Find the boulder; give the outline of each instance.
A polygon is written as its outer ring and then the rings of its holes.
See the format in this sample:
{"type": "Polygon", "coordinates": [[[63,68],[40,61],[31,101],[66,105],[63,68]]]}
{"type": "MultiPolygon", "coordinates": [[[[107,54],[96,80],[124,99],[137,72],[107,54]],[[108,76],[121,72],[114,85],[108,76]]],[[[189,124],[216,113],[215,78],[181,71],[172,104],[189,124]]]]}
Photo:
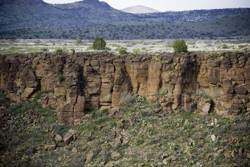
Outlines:
{"type": "Polygon", "coordinates": [[[34,88],[27,88],[29,87],[25,88],[21,96],[22,99],[26,99],[30,98],[33,93],[34,93],[36,89],[34,88]]]}
{"type": "Polygon", "coordinates": [[[204,104],[202,108],[202,111],[204,114],[208,114],[211,110],[212,104],[209,102],[208,102],[204,104]]]}
{"type": "Polygon", "coordinates": [[[64,86],[57,86],[59,87],[55,87],[54,90],[54,95],[58,97],[62,96],[66,96],[66,91],[64,86]]]}
{"type": "Polygon", "coordinates": [[[117,159],[121,158],[121,154],[119,152],[115,151],[111,153],[111,159],[114,160],[119,160],[117,159]]]}
{"type": "Polygon", "coordinates": [[[62,136],[58,134],[56,134],[54,138],[57,143],[64,141],[63,140],[62,136]]]}
{"type": "Polygon", "coordinates": [[[70,144],[69,143],[75,139],[76,139],[76,134],[78,133],[74,130],[70,129],[63,137],[63,140],[66,145],[70,144]]]}
{"type": "Polygon", "coordinates": [[[89,163],[93,160],[97,153],[95,151],[91,150],[87,153],[85,163],[89,163]]]}
{"type": "Polygon", "coordinates": [[[44,150],[47,151],[51,151],[56,149],[56,145],[54,144],[48,144],[44,145],[44,150]]]}

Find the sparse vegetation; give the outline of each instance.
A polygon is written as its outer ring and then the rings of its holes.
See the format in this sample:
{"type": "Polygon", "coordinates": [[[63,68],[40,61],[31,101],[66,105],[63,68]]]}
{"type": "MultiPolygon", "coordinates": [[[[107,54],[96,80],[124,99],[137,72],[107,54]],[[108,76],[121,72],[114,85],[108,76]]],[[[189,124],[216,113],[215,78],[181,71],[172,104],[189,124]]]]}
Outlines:
{"type": "Polygon", "coordinates": [[[70,49],[72,55],[74,55],[76,53],[75,49],[70,49]]]}
{"type": "Polygon", "coordinates": [[[138,95],[128,94],[127,94],[123,96],[121,100],[120,104],[122,107],[121,106],[121,111],[126,112],[132,112],[141,111],[141,110],[151,106],[149,102],[148,102],[146,98],[138,95]]]}
{"type": "Polygon", "coordinates": [[[47,53],[49,51],[48,48],[42,48],[41,51],[45,53],[47,53]]]}
{"type": "Polygon", "coordinates": [[[59,55],[63,54],[63,49],[61,48],[57,48],[55,51],[56,56],[57,55],[59,55]]]}
{"type": "MultiPolygon", "coordinates": [[[[15,40],[14,42],[9,40],[10,41],[0,42],[1,54],[22,53],[37,53],[45,51],[54,52],[55,54],[55,50],[59,48],[63,48],[64,52],[69,51],[72,55],[72,48],[77,52],[93,51],[93,43],[89,41],[82,41],[85,45],[75,45],[75,41],[69,40],[49,40],[51,41],[44,40],[40,40],[40,43],[36,43],[32,40],[15,40]],[[62,43],[66,43],[68,45],[62,45],[62,43]],[[45,48],[45,50],[42,49],[45,48]]],[[[136,41],[108,41],[109,45],[110,51],[118,53],[121,47],[121,52],[126,53],[123,51],[127,50],[127,52],[136,53],[144,52],[146,53],[167,52],[172,52],[172,47],[165,48],[165,43],[169,43],[173,44],[171,40],[147,40],[143,42],[140,40],[136,41]],[[142,48],[147,48],[143,51],[142,48]],[[122,48],[126,48],[125,50],[122,48]]],[[[245,49],[246,50],[250,50],[250,44],[244,42],[244,40],[238,40],[237,43],[233,40],[226,40],[224,41],[218,40],[218,42],[211,40],[192,40],[190,39],[186,41],[189,45],[188,51],[199,51],[212,52],[225,50],[220,47],[225,43],[230,51],[237,51],[245,49]]]]}
{"type": "MultiPolygon", "coordinates": [[[[140,166],[144,167],[157,166],[161,167],[170,166],[248,166],[250,159],[250,142],[249,127],[250,116],[248,112],[230,119],[210,113],[205,117],[197,113],[185,112],[184,107],[176,109],[180,113],[172,114],[160,109],[168,106],[168,100],[173,101],[166,95],[172,95],[172,90],[179,87],[174,87],[172,81],[176,79],[174,72],[170,75],[162,73],[161,77],[170,78],[162,81],[157,84],[162,87],[154,96],[163,100],[152,104],[144,97],[132,93],[124,95],[120,101],[121,109],[109,108],[110,101],[101,109],[94,109],[88,106],[91,99],[86,98],[86,110],[80,123],[76,125],[64,125],[58,123],[55,110],[48,108],[43,108],[40,102],[44,102],[50,104],[62,100],[68,102],[68,92],[73,104],[65,107],[73,107],[74,111],[82,106],[78,105],[80,95],[91,92],[85,89],[85,79],[89,79],[86,86],[101,88],[99,84],[95,84],[92,78],[85,78],[85,65],[82,65],[81,70],[84,66],[84,76],[78,76],[76,85],[65,85],[74,87],[73,92],[58,89],[58,93],[44,92],[32,93],[31,99],[14,104],[8,101],[4,93],[0,91],[0,121],[5,125],[0,128],[0,166],[77,166],[140,166]],[[70,129],[77,130],[77,134],[72,142],[66,145],[63,140],[59,142],[54,138],[58,135],[62,136],[70,129]]],[[[128,50],[137,54],[148,52],[148,48],[141,45],[156,45],[156,42],[143,41],[138,46],[136,41],[123,42],[117,51],[121,54],[127,54],[127,46],[132,45],[128,50]]],[[[161,70],[170,70],[175,67],[176,59],[172,59],[172,54],[168,57],[164,57],[155,53],[151,60],[162,66],[161,70]],[[168,68],[164,65],[165,61],[170,68],[168,68]]],[[[71,43],[55,44],[52,50],[61,46],[65,49],[58,49],[54,52],[59,55],[65,51],[70,51],[75,55],[75,48],[79,52],[81,45],[71,49],[76,44],[72,40],[71,43]]],[[[196,106],[200,101],[209,102],[214,110],[212,98],[204,91],[190,95],[196,106]]],[[[64,81],[70,79],[64,77],[79,75],[69,70],[64,70],[60,68],[56,68],[58,74],[55,83],[64,85],[64,81]]],[[[98,48],[108,49],[104,43],[100,41],[96,43],[98,48]]],[[[92,74],[98,72],[95,68],[95,62],[90,61],[92,74]]],[[[114,83],[123,84],[125,80],[116,77],[114,83]]],[[[93,96],[99,95],[103,90],[94,91],[93,96]]],[[[100,82],[103,83],[106,76],[101,75],[100,82]]],[[[108,65],[104,72],[111,71],[108,65]]],[[[158,41],[159,48],[164,42],[158,41]]],[[[190,100],[185,96],[181,101],[190,100]]],[[[179,47],[179,52],[183,52],[183,47],[179,47]]],[[[42,39],[37,45],[43,45],[42,39]]],[[[72,66],[76,59],[68,64],[72,66]]],[[[41,51],[41,46],[34,49],[41,51]]],[[[112,76],[114,66],[112,63],[112,76]]],[[[213,54],[216,59],[218,54],[213,54]]],[[[194,41],[191,45],[197,45],[194,41]]],[[[114,51],[111,45],[110,51],[114,51]]],[[[93,45],[90,43],[86,48],[93,45]]],[[[220,42],[218,47],[223,46],[220,42]]],[[[153,47],[153,51],[158,49],[153,47]]]]}
{"type": "Polygon", "coordinates": [[[126,48],[125,47],[122,47],[118,48],[118,53],[121,55],[127,54],[128,53],[126,48]]]}
{"type": "Polygon", "coordinates": [[[175,40],[172,45],[173,49],[174,49],[175,53],[183,53],[188,52],[188,48],[186,43],[185,40],[175,40]]]}
{"type": "Polygon", "coordinates": [[[20,103],[14,104],[11,105],[9,109],[10,112],[17,113],[21,113],[31,110],[39,112],[43,112],[49,110],[47,111],[51,111],[50,109],[46,109],[41,106],[39,102],[39,101],[43,96],[45,94],[49,92],[37,92],[35,96],[30,100],[24,101],[20,103]]]}
{"type": "MultiPolygon", "coordinates": [[[[29,103],[31,107],[20,107],[28,109],[24,112],[18,112],[12,116],[9,126],[5,132],[1,134],[1,143],[4,144],[4,152],[1,152],[1,160],[0,164],[4,166],[13,166],[17,165],[22,166],[77,166],[77,164],[83,164],[89,166],[98,166],[104,161],[108,164],[113,164],[114,160],[117,166],[215,166],[232,166],[235,164],[238,166],[246,166],[249,162],[249,146],[250,136],[248,132],[250,130],[248,124],[250,120],[249,114],[242,116],[237,116],[234,120],[211,114],[205,117],[195,113],[182,112],[177,114],[154,113],[153,109],[143,97],[134,95],[124,95],[123,106],[120,111],[112,115],[111,111],[92,110],[88,112],[80,124],[72,127],[55,123],[55,113],[48,110],[41,112],[38,106],[29,103]],[[74,128],[78,133],[77,139],[67,146],[58,144],[54,149],[50,150],[43,149],[48,145],[55,145],[54,138],[55,134],[64,135],[70,128],[74,128]]],[[[38,101],[43,95],[43,92],[37,94],[34,101],[38,101]]]]}
{"type": "Polygon", "coordinates": [[[65,81],[65,77],[64,77],[63,73],[59,73],[58,76],[59,82],[61,83],[65,81]]]}
{"type": "Polygon", "coordinates": [[[133,54],[137,55],[141,53],[141,49],[139,48],[134,48],[133,50],[133,54]]]}
{"type": "Polygon", "coordinates": [[[80,45],[82,42],[81,38],[77,38],[75,42],[77,45],[80,45]]]}
{"type": "Polygon", "coordinates": [[[226,49],[230,48],[227,44],[223,44],[221,47],[222,49],[226,49]]]}
{"type": "Polygon", "coordinates": [[[207,93],[203,91],[200,91],[195,94],[195,95],[199,97],[202,97],[209,100],[213,100],[212,99],[207,93]]]}
{"type": "Polygon", "coordinates": [[[94,42],[93,45],[93,49],[98,50],[105,50],[106,46],[106,43],[104,39],[99,37],[97,37],[94,42]]]}
{"type": "Polygon", "coordinates": [[[159,90],[159,96],[162,97],[166,96],[168,93],[167,89],[163,87],[159,90]]]}

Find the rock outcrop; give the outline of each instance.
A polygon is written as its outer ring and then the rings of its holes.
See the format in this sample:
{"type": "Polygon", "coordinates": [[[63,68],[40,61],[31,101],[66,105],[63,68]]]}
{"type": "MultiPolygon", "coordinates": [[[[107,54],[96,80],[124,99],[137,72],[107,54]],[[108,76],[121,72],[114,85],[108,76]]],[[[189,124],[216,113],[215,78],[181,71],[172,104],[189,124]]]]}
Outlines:
{"type": "Polygon", "coordinates": [[[213,111],[219,114],[237,114],[250,111],[250,53],[193,53],[178,55],[167,53],[156,56],[144,55],[138,56],[128,55],[125,57],[121,57],[107,53],[83,53],[72,55],[54,55],[50,54],[30,55],[0,55],[0,90],[4,92],[13,101],[18,102],[29,99],[39,92],[46,92],[46,96],[41,99],[41,102],[44,107],[51,107],[57,109],[59,121],[67,123],[76,123],[80,121],[85,111],[89,108],[119,108],[123,98],[129,94],[135,94],[146,97],[151,102],[158,103],[161,108],[161,112],[174,112],[182,110],[189,112],[197,111],[206,114],[213,111]]]}

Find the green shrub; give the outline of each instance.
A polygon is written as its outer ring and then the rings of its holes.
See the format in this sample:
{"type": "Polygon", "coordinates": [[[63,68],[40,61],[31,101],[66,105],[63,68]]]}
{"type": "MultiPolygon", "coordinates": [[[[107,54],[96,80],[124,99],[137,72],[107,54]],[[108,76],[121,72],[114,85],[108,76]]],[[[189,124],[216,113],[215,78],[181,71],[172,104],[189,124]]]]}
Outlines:
{"type": "Polygon", "coordinates": [[[141,53],[141,49],[137,48],[135,48],[134,50],[133,48],[133,53],[137,55],[141,53]]]}
{"type": "Polygon", "coordinates": [[[159,96],[162,97],[167,95],[168,94],[168,90],[167,89],[162,87],[159,91],[159,96]]]}
{"type": "Polygon", "coordinates": [[[61,83],[65,81],[65,77],[64,77],[63,73],[59,73],[58,76],[59,82],[61,83]]]}
{"type": "Polygon", "coordinates": [[[21,102],[21,103],[11,105],[9,108],[9,111],[14,112],[12,113],[18,114],[26,112],[30,110],[32,110],[38,113],[45,118],[47,122],[52,123],[56,121],[54,116],[52,115],[54,112],[54,110],[50,108],[43,108],[41,104],[40,103],[40,99],[46,94],[50,92],[44,92],[40,91],[38,92],[37,92],[33,98],[33,99],[21,102]]]}
{"type": "Polygon", "coordinates": [[[180,53],[185,52],[183,53],[188,52],[188,48],[186,43],[185,40],[175,40],[173,43],[172,47],[174,48],[175,53],[180,53]]]}
{"type": "Polygon", "coordinates": [[[15,104],[10,106],[9,110],[14,113],[22,113],[29,110],[34,109],[36,107],[35,104],[30,101],[26,101],[18,104],[15,104]]]}
{"type": "Polygon", "coordinates": [[[93,45],[93,49],[98,50],[104,50],[106,47],[106,43],[104,39],[99,37],[97,37],[94,42],[93,45]]]}
{"type": "Polygon", "coordinates": [[[121,97],[120,101],[120,105],[122,106],[125,106],[130,104],[134,104],[136,101],[136,96],[131,94],[125,94],[121,97]]]}
{"type": "Polygon", "coordinates": [[[55,51],[56,56],[57,55],[59,55],[63,54],[63,49],[61,48],[57,48],[55,51]]]}
{"type": "Polygon", "coordinates": [[[74,50],[76,49],[70,49],[72,55],[74,55],[76,51],[74,50]]]}
{"type": "Polygon", "coordinates": [[[105,51],[111,51],[111,48],[107,47],[106,46],[105,51]]]}
{"type": "Polygon", "coordinates": [[[122,55],[127,54],[127,49],[123,47],[120,47],[118,50],[119,54],[122,55]]]}
{"type": "Polygon", "coordinates": [[[208,100],[212,100],[212,98],[204,91],[199,91],[195,93],[196,96],[204,98],[208,100]]]}
{"type": "Polygon", "coordinates": [[[138,95],[125,94],[127,95],[122,96],[120,103],[121,107],[121,111],[128,112],[141,111],[146,108],[150,105],[146,98],[138,95]]]}
{"type": "Polygon", "coordinates": [[[226,44],[224,44],[220,47],[223,49],[229,49],[230,47],[226,44]]]}
{"type": "Polygon", "coordinates": [[[41,51],[46,53],[47,52],[49,51],[48,48],[42,48],[41,51]]]}

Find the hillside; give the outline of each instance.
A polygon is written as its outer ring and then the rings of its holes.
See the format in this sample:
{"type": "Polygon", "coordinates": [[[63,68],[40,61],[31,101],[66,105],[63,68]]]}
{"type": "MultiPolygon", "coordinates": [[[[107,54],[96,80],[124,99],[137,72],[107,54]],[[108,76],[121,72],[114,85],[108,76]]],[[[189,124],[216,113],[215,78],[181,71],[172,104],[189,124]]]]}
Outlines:
{"type": "Polygon", "coordinates": [[[0,38],[74,38],[92,39],[98,36],[102,36],[108,39],[153,39],[176,38],[192,38],[221,37],[244,36],[250,35],[250,9],[231,9],[209,10],[158,13],[137,15],[128,13],[114,9],[106,3],[95,0],[87,0],[74,3],[59,5],[54,5],[45,3],[41,0],[12,0],[14,1],[0,0],[0,38]]]}

